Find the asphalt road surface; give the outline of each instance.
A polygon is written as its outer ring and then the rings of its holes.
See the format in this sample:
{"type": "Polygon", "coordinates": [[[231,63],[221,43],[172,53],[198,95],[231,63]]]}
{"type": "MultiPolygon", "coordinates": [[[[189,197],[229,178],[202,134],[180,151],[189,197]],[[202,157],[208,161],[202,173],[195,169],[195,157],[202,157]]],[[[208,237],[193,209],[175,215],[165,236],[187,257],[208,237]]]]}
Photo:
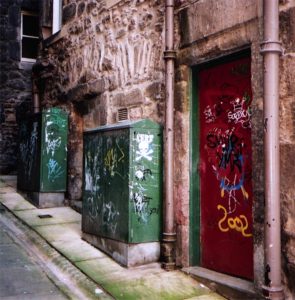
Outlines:
{"type": "Polygon", "coordinates": [[[24,249],[7,226],[3,222],[4,220],[1,214],[2,214],[0,210],[0,299],[13,299],[24,300],[28,299],[33,300],[61,300],[68,299],[48,277],[45,271],[38,262],[38,259],[24,249]]]}

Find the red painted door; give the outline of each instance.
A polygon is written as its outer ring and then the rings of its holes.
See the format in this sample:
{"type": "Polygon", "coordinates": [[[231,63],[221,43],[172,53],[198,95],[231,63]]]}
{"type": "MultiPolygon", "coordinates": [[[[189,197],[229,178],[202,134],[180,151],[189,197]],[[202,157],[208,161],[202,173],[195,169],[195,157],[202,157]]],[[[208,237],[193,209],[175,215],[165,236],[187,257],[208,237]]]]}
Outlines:
{"type": "Polygon", "coordinates": [[[220,272],[250,279],[253,279],[253,252],[252,229],[252,193],[251,174],[252,170],[251,155],[251,112],[250,107],[252,98],[251,85],[251,75],[250,58],[247,57],[201,70],[199,74],[200,140],[200,172],[201,246],[201,266],[220,272]]]}

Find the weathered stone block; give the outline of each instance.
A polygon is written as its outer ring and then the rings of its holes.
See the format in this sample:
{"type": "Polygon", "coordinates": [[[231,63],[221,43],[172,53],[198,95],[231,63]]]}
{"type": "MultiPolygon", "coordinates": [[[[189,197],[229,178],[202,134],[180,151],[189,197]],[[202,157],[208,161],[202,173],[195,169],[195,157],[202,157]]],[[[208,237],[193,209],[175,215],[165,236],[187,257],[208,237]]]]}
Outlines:
{"type": "Polygon", "coordinates": [[[23,80],[19,79],[17,79],[9,81],[8,86],[14,89],[19,90],[25,90],[27,86],[25,82],[23,80]]]}
{"type": "Polygon", "coordinates": [[[175,72],[175,80],[176,82],[181,81],[187,81],[187,83],[190,79],[189,74],[190,74],[190,70],[189,66],[185,65],[182,65],[178,66],[178,67],[175,72]]]}
{"type": "Polygon", "coordinates": [[[184,81],[182,81],[175,84],[175,110],[181,112],[187,112],[189,108],[189,105],[188,82],[184,81]]]}
{"type": "Polygon", "coordinates": [[[291,143],[295,143],[295,118],[294,120],[295,112],[295,100],[292,96],[287,98],[281,99],[280,104],[280,142],[289,144],[291,143]]]}
{"type": "Polygon", "coordinates": [[[280,67],[281,65],[280,74],[280,97],[287,97],[289,96],[294,97],[295,93],[295,84],[294,86],[295,78],[295,63],[294,54],[287,54],[282,57],[280,67]]]}
{"type": "Polygon", "coordinates": [[[88,93],[92,95],[98,95],[102,93],[106,90],[107,87],[106,82],[104,79],[97,79],[97,80],[89,82],[88,85],[88,93]]]}
{"type": "Polygon", "coordinates": [[[72,3],[68,5],[63,8],[63,24],[65,24],[74,18],[76,14],[76,3],[72,3]]]}
{"type": "Polygon", "coordinates": [[[79,18],[81,15],[82,15],[85,10],[85,2],[82,2],[78,4],[77,14],[79,18]]]}
{"type": "Polygon", "coordinates": [[[281,178],[284,180],[281,180],[281,191],[284,192],[288,193],[289,189],[294,186],[295,170],[294,165],[290,162],[295,156],[295,144],[282,144],[284,145],[280,145],[280,150],[281,156],[280,160],[281,164],[281,178]]]}
{"type": "Polygon", "coordinates": [[[121,107],[132,105],[136,105],[144,103],[144,97],[140,89],[135,89],[125,94],[124,93],[120,93],[114,96],[113,101],[113,105],[121,107]]]}
{"type": "Polygon", "coordinates": [[[79,101],[83,101],[84,98],[88,91],[88,86],[85,82],[84,84],[80,84],[76,86],[70,90],[69,91],[67,95],[67,97],[69,100],[70,101],[76,102],[79,101]]]}
{"type": "Polygon", "coordinates": [[[164,88],[161,82],[153,82],[146,88],[145,92],[145,96],[146,96],[154,100],[159,99],[163,97],[164,89],[164,88]]]}
{"type": "Polygon", "coordinates": [[[88,15],[95,7],[96,9],[97,3],[93,1],[87,4],[87,11],[88,15]]]}
{"type": "Polygon", "coordinates": [[[9,44],[9,57],[14,60],[20,60],[20,43],[16,41],[11,41],[9,44]]]}
{"type": "Polygon", "coordinates": [[[11,5],[13,6],[10,6],[8,12],[9,24],[14,27],[20,26],[20,7],[15,5],[11,5]]]}
{"type": "Polygon", "coordinates": [[[218,1],[212,0],[206,1],[198,1],[193,4],[189,5],[187,9],[181,10],[179,14],[181,38],[181,45],[188,44],[203,38],[222,31],[237,25],[248,21],[257,17],[257,1],[253,0],[250,0],[246,2],[237,0],[222,0],[218,1]],[[225,17],[224,12],[226,12],[226,15],[231,17],[225,17]]]}
{"type": "Polygon", "coordinates": [[[8,78],[7,74],[3,72],[0,72],[0,84],[5,84],[7,82],[8,78]]]}
{"type": "Polygon", "coordinates": [[[295,50],[295,7],[293,7],[286,11],[281,11],[280,14],[279,18],[280,26],[280,40],[282,41],[282,45],[284,49],[284,51],[289,52],[294,52],[295,50]]]}

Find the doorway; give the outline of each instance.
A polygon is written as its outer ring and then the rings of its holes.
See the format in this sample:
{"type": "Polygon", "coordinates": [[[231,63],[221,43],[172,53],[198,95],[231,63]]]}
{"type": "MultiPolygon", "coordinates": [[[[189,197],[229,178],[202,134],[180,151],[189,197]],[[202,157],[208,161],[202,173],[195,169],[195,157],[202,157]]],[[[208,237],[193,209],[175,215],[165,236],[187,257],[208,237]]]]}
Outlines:
{"type": "Polygon", "coordinates": [[[223,273],[248,279],[253,279],[253,249],[252,226],[252,200],[253,196],[252,183],[251,106],[252,99],[251,82],[251,60],[249,54],[236,57],[199,67],[194,77],[193,83],[195,92],[192,100],[197,108],[191,112],[199,115],[192,120],[198,128],[192,138],[197,140],[197,145],[193,151],[197,152],[192,159],[192,167],[195,163],[196,179],[191,185],[198,185],[193,196],[199,213],[190,213],[197,219],[198,235],[193,237],[193,244],[197,240],[199,251],[198,264],[202,267],[223,273]]]}

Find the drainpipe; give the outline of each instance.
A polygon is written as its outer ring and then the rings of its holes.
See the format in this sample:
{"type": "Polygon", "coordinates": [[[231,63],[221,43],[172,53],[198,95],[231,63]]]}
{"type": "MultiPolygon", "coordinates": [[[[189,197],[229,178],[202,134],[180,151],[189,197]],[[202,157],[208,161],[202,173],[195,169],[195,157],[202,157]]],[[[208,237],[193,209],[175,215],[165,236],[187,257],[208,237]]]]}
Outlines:
{"type": "Polygon", "coordinates": [[[36,113],[40,112],[40,100],[37,86],[36,85],[35,79],[33,79],[32,82],[32,86],[33,102],[33,112],[36,113]]]}
{"type": "Polygon", "coordinates": [[[281,282],[281,245],[280,204],[280,169],[279,136],[279,57],[282,51],[279,39],[279,0],[264,0],[264,40],[261,45],[261,52],[264,58],[264,141],[265,167],[265,284],[262,288],[266,299],[284,299],[283,288],[281,282]]]}
{"type": "Polygon", "coordinates": [[[174,202],[173,183],[174,179],[173,174],[174,174],[173,167],[174,160],[173,156],[174,138],[174,64],[176,56],[176,53],[174,49],[174,0],[166,0],[165,7],[165,49],[164,54],[165,64],[166,112],[164,144],[164,163],[165,189],[164,212],[164,220],[163,237],[161,246],[162,258],[163,263],[162,267],[167,270],[173,270],[175,267],[175,247],[176,235],[174,227],[174,202]]]}

